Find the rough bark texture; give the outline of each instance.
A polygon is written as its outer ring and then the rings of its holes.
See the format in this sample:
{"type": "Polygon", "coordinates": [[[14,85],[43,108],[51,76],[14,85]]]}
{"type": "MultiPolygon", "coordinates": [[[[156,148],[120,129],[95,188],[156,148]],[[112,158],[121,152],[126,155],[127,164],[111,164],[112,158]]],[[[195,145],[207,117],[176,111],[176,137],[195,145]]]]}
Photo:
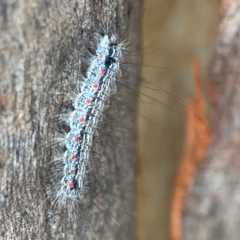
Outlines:
{"type": "Polygon", "coordinates": [[[240,103],[240,73],[239,69],[240,63],[240,17],[239,13],[240,9],[240,5],[239,1],[233,0],[223,2],[223,11],[216,44],[216,48],[210,71],[210,83],[214,87],[216,96],[214,105],[211,128],[212,130],[212,142],[207,154],[206,161],[197,174],[193,185],[190,190],[183,217],[184,223],[184,239],[189,240],[195,239],[198,240],[220,240],[239,239],[240,233],[239,223],[240,209],[240,166],[239,162],[240,150],[240,113],[239,109],[240,103]]]}
{"type": "MultiPolygon", "coordinates": [[[[71,83],[80,79],[84,72],[83,56],[87,49],[91,47],[90,41],[95,33],[99,33],[102,27],[113,29],[117,29],[121,39],[128,38],[131,31],[131,40],[138,48],[138,21],[136,21],[139,11],[137,1],[86,1],[82,0],[74,1],[52,0],[54,1],[15,0],[0,2],[0,31],[0,126],[0,175],[1,181],[0,202],[1,206],[0,225],[0,236],[5,239],[132,239],[134,221],[132,215],[127,213],[134,212],[134,195],[127,196],[128,192],[134,192],[134,183],[133,179],[135,158],[134,137],[129,137],[129,129],[135,121],[133,114],[129,114],[135,107],[135,95],[126,91],[125,85],[119,84],[118,93],[112,96],[110,107],[106,110],[97,141],[100,146],[93,151],[90,166],[88,189],[84,200],[86,204],[80,203],[74,209],[74,220],[67,212],[52,208],[49,193],[49,182],[55,183],[51,177],[52,171],[47,164],[53,160],[59,150],[57,144],[53,144],[56,133],[61,129],[55,117],[67,106],[63,101],[63,97],[72,90],[71,83]],[[127,187],[128,191],[122,190],[127,187]],[[117,126],[120,132],[116,131],[117,126]]],[[[132,88],[136,88],[134,78],[128,78],[127,82],[132,88]]]]}

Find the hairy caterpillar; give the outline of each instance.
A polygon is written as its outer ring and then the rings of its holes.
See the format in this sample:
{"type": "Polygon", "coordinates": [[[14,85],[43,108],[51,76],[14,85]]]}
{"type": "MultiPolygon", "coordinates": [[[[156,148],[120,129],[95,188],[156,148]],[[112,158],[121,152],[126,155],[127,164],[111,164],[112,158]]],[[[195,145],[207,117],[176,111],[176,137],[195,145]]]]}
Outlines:
{"type": "Polygon", "coordinates": [[[55,192],[57,191],[56,201],[63,202],[62,204],[67,204],[67,201],[74,201],[83,197],[85,185],[83,181],[87,181],[85,174],[88,166],[89,156],[92,144],[93,135],[98,126],[99,119],[101,116],[106,102],[109,97],[112,88],[115,83],[116,74],[119,69],[119,64],[123,49],[123,45],[117,44],[115,36],[109,36],[105,34],[102,36],[97,36],[95,42],[96,52],[91,61],[86,73],[86,78],[84,82],[82,82],[81,90],[77,94],[76,98],[72,99],[72,103],[74,110],[68,114],[66,121],[70,128],[70,130],[66,136],[64,141],[66,149],[63,158],[60,158],[64,165],[63,176],[59,187],[53,187],[55,192]]]}

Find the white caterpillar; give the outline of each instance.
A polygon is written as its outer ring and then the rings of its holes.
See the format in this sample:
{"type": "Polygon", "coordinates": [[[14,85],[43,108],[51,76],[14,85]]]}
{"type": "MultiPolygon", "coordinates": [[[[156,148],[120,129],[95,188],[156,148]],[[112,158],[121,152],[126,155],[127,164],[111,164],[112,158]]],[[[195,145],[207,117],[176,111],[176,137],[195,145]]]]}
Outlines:
{"type": "Polygon", "coordinates": [[[72,100],[72,105],[74,109],[70,114],[67,120],[67,124],[69,125],[70,129],[64,141],[66,149],[63,159],[64,166],[63,175],[58,191],[56,199],[61,199],[65,201],[69,199],[75,199],[79,196],[81,198],[84,192],[84,183],[86,176],[86,170],[89,160],[89,152],[92,145],[93,136],[106,102],[111,92],[111,88],[114,84],[116,79],[116,74],[119,70],[119,65],[122,54],[121,46],[116,44],[116,40],[115,36],[109,36],[105,34],[99,40],[95,55],[92,59],[89,68],[87,69],[85,81],[75,99],[72,100]]]}

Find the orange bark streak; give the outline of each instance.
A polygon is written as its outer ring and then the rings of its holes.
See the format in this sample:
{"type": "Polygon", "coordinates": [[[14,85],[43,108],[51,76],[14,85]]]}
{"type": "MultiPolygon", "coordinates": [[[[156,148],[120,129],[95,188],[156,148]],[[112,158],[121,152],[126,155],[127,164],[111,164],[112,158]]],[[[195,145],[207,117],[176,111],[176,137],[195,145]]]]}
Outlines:
{"type": "Polygon", "coordinates": [[[195,89],[194,98],[188,98],[186,104],[187,108],[186,113],[186,140],[184,149],[176,177],[176,181],[173,193],[171,208],[171,227],[170,232],[171,236],[171,240],[180,240],[182,237],[182,228],[181,224],[182,218],[182,212],[189,187],[193,184],[194,175],[197,170],[199,166],[204,160],[206,154],[206,150],[209,145],[210,141],[209,124],[206,115],[206,108],[204,95],[202,90],[199,69],[199,62],[196,58],[192,63],[193,72],[195,89]]]}

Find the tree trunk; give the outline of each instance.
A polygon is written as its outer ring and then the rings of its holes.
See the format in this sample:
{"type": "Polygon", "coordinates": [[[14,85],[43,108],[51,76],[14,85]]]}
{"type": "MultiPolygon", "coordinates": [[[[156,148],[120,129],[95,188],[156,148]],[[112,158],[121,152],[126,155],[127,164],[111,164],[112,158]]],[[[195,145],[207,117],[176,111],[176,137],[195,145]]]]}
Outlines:
{"type": "MultiPolygon", "coordinates": [[[[107,29],[116,29],[121,40],[128,39],[131,32],[131,40],[135,45],[129,45],[130,52],[139,46],[139,28],[138,23],[139,5],[138,1],[125,0],[119,1],[66,1],[56,0],[51,1],[15,0],[1,2],[0,69],[1,78],[0,83],[0,173],[1,181],[0,202],[1,206],[0,225],[0,234],[5,239],[132,239],[134,226],[133,214],[135,205],[134,194],[134,186],[135,138],[129,130],[136,120],[131,109],[135,108],[136,98],[135,94],[130,94],[123,90],[126,85],[119,84],[117,93],[110,98],[110,106],[104,113],[104,120],[98,130],[97,143],[92,151],[89,168],[87,191],[84,201],[68,212],[53,208],[52,201],[49,197],[51,190],[49,183],[54,181],[49,163],[53,161],[58,152],[64,153],[55,143],[56,133],[65,129],[56,118],[61,111],[70,105],[62,100],[67,94],[75,89],[77,84],[85,74],[86,67],[83,61],[86,50],[92,47],[90,43],[96,33],[100,33],[103,26],[107,29]],[[116,128],[123,125],[126,130],[121,130],[120,137],[116,128]],[[119,96],[121,106],[129,106],[119,108],[119,96]],[[128,191],[122,190],[127,187],[128,191]]],[[[127,82],[133,89],[138,87],[132,73],[127,82]]],[[[135,64],[134,69],[126,70],[133,72],[137,71],[135,64]]]]}
{"type": "Polygon", "coordinates": [[[202,166],[196,175],[194,184],[191,188],[186,204],[183,216],[184,239],[189,240],[220,240],[239,239],[240,233],[239,223],[240,207],[239,208],[240,170],[239,160],[240,152],[240,122],[239,118],[240,114],[239,108],[240,104],[240,73],[239,69],[240,63],[240,20],[239,16],[240,4],[238,0],[230,0],[228,1],[223,1],[223,12],[216,43],[216,47],[212,63],[210,69],[210,82],[215,91],[214,93],[215,99],[213,103],[213,108],[211,129],[212,133],[212,142],[207,152],[206,161],[202,166]]]}

